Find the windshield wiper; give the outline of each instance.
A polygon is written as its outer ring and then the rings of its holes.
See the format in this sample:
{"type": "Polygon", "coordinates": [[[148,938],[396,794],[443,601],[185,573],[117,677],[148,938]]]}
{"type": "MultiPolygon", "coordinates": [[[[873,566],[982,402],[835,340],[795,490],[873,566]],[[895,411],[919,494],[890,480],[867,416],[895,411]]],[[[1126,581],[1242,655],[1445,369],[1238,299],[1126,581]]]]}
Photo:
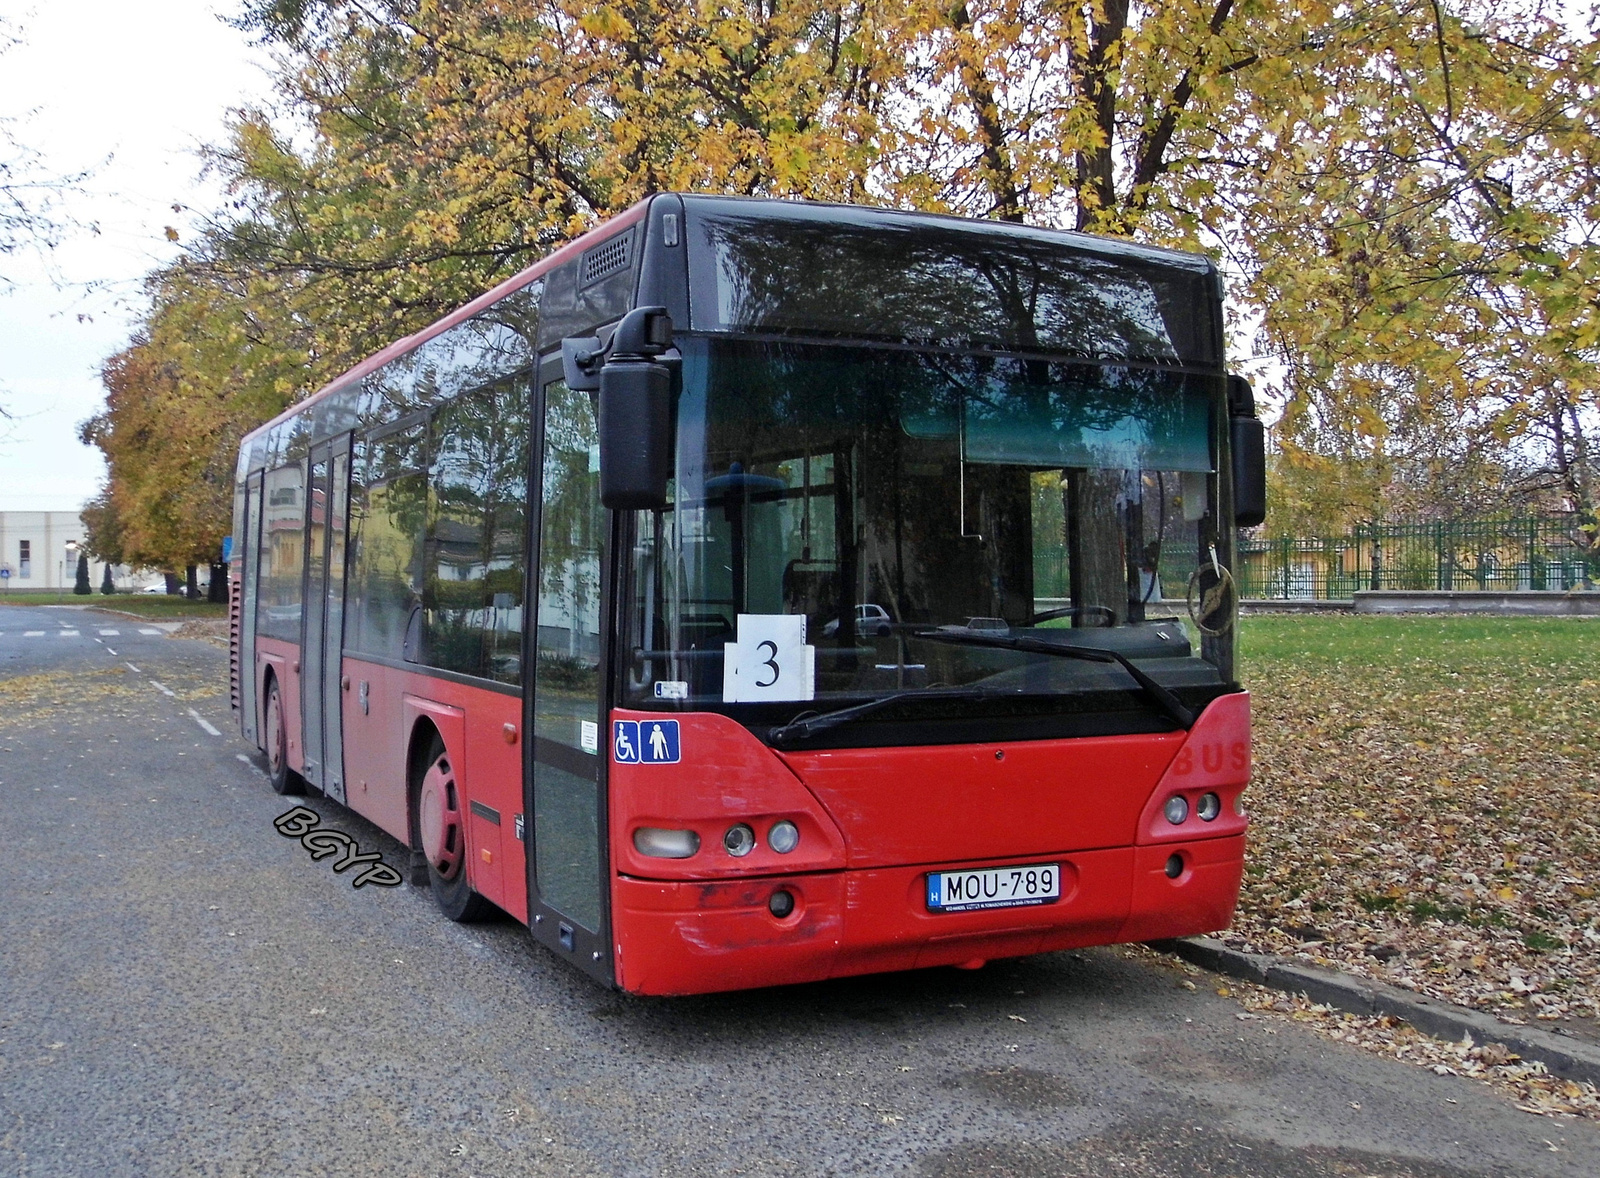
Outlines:
{"type": "Polygon", "coordinates": [[[1186,730],[1192,727],[1197,717],[1171,691],[1156,681],[1120,653],[1109,649],[1062,645],[1031,638],[994,634],[938,630],[916,632],[909,637],[936,642],[1007,649],[1119,665],[1135,680],[1144,694],[1157,704],[1164,714],[1186,730]]]}
{"type": "Polygon", "coordinates": [[[768,738],[773,743],[779,745],[798,739],[802,739],[881,710],[899,702],[911,699],[957,701],[961,702],[995,697],[998,693],[982,691],[959,691],[941,692],[924,690],[898,692],[857,705],[822,713],[804,714],[786,724],[769,731],[768,738]]]}
{"type": "MultiPolygon", "coordinates": [[[[1126,670],[1146,695],[1158,705],[1163,714],[1185,729],[1192,727],[1197,716],[1174,695],[1118,652],[1101,648],[1069,647],[1028,638],[943,631],[914,632],[910,637],[961,645],[973,645],[1060,656],[1101,663],[1114,663],[1126,670]]],[[[930,691],[925,689],[899,692],[860,704],[824,713],[806,714],[768,732],[768,738],[775,746],[801,740],[908,700],[965,701],[996,698],[1000,694],[992,691],[930,691]]]]}

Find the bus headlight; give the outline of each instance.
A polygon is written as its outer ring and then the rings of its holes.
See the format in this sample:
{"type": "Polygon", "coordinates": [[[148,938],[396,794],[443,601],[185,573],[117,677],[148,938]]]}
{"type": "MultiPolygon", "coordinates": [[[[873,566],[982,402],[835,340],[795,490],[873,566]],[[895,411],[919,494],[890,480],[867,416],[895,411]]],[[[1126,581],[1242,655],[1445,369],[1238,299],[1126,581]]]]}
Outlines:
{"type": "Polygon", "coordinates": [[[1179,825],[1185,821],[1189,812],[1189,808],[1186,798],[1181,795],[1174,795],[1164,805],[1164,815],[1170,824],[1179,825]]]}
{"type": "Polygon", "coordinates": [[[774,824],[770,829],[768,835],[768,844],[774,852],[781,854],[787,854],[793,851],[797,846],[800,838],[798,830],[795,824],[787,820],[783,820],[774,824]]]}
{"type": "Polygon", "coordinates": [[[669,859],[683,859],[691,857],[700,849],[700,837],[695,831],[687,830],[642,827],[635,830],[633,840],[636,849],[643,855],[669,859]]]}
{"type": "Polygon", "coordinates": [[[729,828],[723,838],[723,845],[728,854],[735,857],[742,857],[749,854],[755,847],[755,837],[753,831],[748,825],[741,823],[729,828]]]}
{"type": "Polygon", "coordinates": [[[1220,799],[1216,793],[1207,792],[1201,797],[1197,806],[1197,814],[1204,822],[1211,822],[1219,816],[1221,809],[1220,799]]]}

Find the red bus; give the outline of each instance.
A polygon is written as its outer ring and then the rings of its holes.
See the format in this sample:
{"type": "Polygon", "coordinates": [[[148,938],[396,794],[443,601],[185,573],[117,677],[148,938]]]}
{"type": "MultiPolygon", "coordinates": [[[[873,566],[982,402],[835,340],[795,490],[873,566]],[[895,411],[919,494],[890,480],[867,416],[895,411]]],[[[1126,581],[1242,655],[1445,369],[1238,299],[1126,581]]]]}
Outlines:
{"type": "Polygon", "coordinates": [[[649,198],[430,327],[383,350],[241,441],[232,556],[232,693],[244,738],[264,751],[278,792],[321,791],[406,843],[445,915],[465,921],[502,909],[595,979],[631,992],[684,995],[1214,931],[1229,924],[1242,875],[1250,753],[1248,698],[1234,677],[1234,531],[1262,514],[1262,435],[1247,383],[1224,372],[1221,282],[1206,258],[1072,233],[879,209],[669,194],[649,198]]]}

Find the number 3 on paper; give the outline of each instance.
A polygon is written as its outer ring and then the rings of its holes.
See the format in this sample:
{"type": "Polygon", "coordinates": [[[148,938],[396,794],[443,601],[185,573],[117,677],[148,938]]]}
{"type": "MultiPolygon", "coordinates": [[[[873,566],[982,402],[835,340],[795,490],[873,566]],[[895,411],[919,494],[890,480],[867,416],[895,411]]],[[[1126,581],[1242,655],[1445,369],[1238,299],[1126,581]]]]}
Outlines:
{"type": "Polygon", "coordinates": [[[726,702],[742,702],[808,700],[814,698],[815,647],[805,643],[805,615],[741,615],[737,618],[737,642],[725,644],[724,685],[723,697],[726,702]]]}

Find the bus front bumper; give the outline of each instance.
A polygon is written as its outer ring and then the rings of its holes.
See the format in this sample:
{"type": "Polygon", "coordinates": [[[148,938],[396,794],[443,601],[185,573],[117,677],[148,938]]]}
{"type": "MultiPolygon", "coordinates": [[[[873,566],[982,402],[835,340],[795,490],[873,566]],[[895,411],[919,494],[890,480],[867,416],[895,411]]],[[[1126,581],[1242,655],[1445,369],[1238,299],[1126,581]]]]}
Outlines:
{"type": "Polygon", "coordinates": [[[1215,931],[1231,923],[1242,876],[1245,835],[952,865],[893,867],[718,881],[657,881],[621,876],[615,880],[613,920],[618,985],[629,992],[656,995],[705,993],[820,980],[833,977],[946,965],[976,965],[988,960],[1103,944],[1161,939],[1215,931]],[[1026,864],[1061,864],[1061,898],[1044,905],[960,912],[929,912],[926,897],[928,871],[1026,864]],[[773,895],[781,891],[792,897],[793,911],[781,918],[772,914],[773,895]]]}

